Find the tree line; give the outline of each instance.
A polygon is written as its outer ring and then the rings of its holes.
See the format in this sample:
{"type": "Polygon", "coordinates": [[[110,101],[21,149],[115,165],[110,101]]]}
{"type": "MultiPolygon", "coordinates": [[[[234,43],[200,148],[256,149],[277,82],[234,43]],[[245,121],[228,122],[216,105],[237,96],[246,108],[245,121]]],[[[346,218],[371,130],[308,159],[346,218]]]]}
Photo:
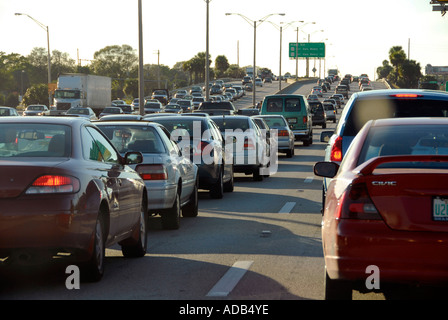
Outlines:
{"type": "Polygon", "coordinates": [[[418,88],[419,81],[426,81],[432,77],[423,76],[421,72],[421,67],[419,63],[414,60],[409,59],[401,46],[392,46],[389,51],[389,60],[384,60],[381,66],[377,68],[377,72],[378,78],[386,79],[392,86],[400,88],[418,88]]]}
{"type": "MultiPolygon", "coordinates": [[[[82,73],[112,77],[112,98],[138,97],[138,55],[135,49],[128,45],[111,45],[94,52],[94,59],[88,64],[83,66],[79,64],[66,53],[54,49],[51,53],[51,77],[52,83],[56,83],[59,74],[66,73],[82,73]]],[[[47,52],[45,48],[36,47],[26,56],[15,53],[8,54],[0,51],[0,105],[15,107],[19,105],[19,97],[23,95],[23,104],[39,103],[48,104],[48,71],[47,52]]],[[[171,68],[165,65],[149,64],[144,64],[145,94],[149,94],[154,89],[159,87],[171,90],[188,86],[194,83],[203,83],[205,79],[205,70],[206,56],[205,52],[200,52],[189,60],[178,62],[171,68]]],[[[210,68],[210,79],[221,78],[242,78],[245,74],[245,67],[241,69],[238,65],[230,64],[224,55],[217,55],[214,66],[210,68]]],[[[213,63],[209,56],[208,61],[209,66],[213,63]]]]}

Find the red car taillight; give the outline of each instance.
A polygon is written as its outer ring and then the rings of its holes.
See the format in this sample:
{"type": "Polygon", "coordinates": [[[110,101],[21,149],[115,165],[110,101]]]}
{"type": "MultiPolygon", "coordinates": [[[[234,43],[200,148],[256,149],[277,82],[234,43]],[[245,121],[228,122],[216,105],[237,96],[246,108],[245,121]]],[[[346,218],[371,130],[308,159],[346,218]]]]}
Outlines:
{"type": "Polygon", "coordinates": [[[382,219],[378,211],[372,201],[368,193],[365,183],[354,183],[348,187],[339,201],[336,219],[351,219],[374,220],[380,220],[382,219]]]}
{"type": "Polygon", "coordinates": [[[342,160],[342,137],[340,136],[338,136],[335,140],[332,146],[330,156],[330,161],[337,162],[343,161],[342,160]]]}
{"type": "Polygon", "coordinates": [[[279,130],[278,132],[278,136],[289,136],[289,132],[286,130],[279,130]]]}
{"type": "Polygon", "coordinates": [[[248,150],[248,149],[252,150],[255,149],[255,146],[252,140],[253,139],[247,138],[245,138],[244,145],[244,149],[248,150]]]}
{"type": "Polygon", "coordinates": [[[56,175],[45,175],[37,178],[30,187],[26,190],[26,194],[37,194],[60,193],[71,193],[79,191],[80,183],[78,179],[73,177],[68,176],[56,175]]]}
{"type": "Polygon", "coordinates": [[[146,165],[138,165],[136,168],[137,173],[139,173],[139,174],[143,180],[167,180],[168,178],[168,174],[166,170],[165,166],[161,165],[162,164],[152,165],[148,165],[144,164],[146,165]]]}

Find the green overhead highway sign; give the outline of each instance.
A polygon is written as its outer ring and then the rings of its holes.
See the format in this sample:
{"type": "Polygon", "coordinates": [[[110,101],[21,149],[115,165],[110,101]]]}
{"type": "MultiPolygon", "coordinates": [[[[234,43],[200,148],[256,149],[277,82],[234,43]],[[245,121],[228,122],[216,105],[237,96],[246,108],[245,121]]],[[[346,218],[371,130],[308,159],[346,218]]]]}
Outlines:
{"type": "Polygon", "coordinates": [[[321,42],[306,42],[304,43],[289,43],[289,58],[295,59],[296,58],[325,58],[325,43],[321,42]]]}

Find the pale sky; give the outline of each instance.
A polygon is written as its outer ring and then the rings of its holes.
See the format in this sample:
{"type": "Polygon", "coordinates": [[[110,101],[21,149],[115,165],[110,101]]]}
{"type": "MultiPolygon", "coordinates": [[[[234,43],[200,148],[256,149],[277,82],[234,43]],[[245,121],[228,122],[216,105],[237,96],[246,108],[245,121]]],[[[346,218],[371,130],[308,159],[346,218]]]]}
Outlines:
{"type": "MultiPolygon", "coordinates": [[[[312,42],[326,42],[326,69],[338,67],[342,74],[349,73],[356,75],[367,73],[373,79],[376,68],[387,58],[389,49],[396,45],[402,46],[410,58],[420,63],[423,74],[425,65],[448,66],[448,15],[442,17],[440,12],[433,12],[429,0],[343,0],[339,1],[329,0],[312,1],[308,0],[211,0],[209,5],[210,11],[210,54],[213,62],[218,55],[225,55],[231,64],[239,63],[240,67],[253,65],[254,27],[238,15],[226,16],[226,12],[242,14],[251,20],[259,20],[272,13],[285,13],[285,16],[274,15],[266,19],[278,25],[294,21],[317,22],[313,24],[295,23],[283,29],[282,54],[282,73],[295,74],[296,62],[288,58],[288,44],[297,40],[297,27],[299,27],[299,42],[307,42],[308,33],[312,42]]],[[[68,53],[72,59],[83,59],[93,59],[93,53],[109,45],[129,44],[138,52],[138,0],[76,0],[0,0],[0,52],[28,55],[34,47],[47,47],[46,32],[26,16],[14,16],[15,12],[27,14],[50,28],[50,49],[68,53]]],[[[206,0],[143,0],[144,64],[157,64],[157,53],[160,49],[160,63],[172,67],[176,62],[189,60],[198,53],[206,51],[206,0]]],[[[256,66],[270,68],[275,74],[279,74],[280,31],[266,21],[257,26],[256,66]]],[[[304,60],[298,60],[299,77],[305,75],[306,69],[304,60]]],[[[324,64],[322,60],[321,67],[323,76],[324,64]]],[[[315,65],[312,60],[310,70],[315,65]]],[[[82,61],[83,66],[89,62],[82,61]]]]}

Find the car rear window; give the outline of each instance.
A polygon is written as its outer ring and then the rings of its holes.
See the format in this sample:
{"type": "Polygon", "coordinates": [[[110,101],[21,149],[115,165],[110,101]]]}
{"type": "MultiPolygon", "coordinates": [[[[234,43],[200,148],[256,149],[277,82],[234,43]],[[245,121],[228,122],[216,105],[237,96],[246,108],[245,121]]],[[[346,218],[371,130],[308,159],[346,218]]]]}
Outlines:
{"type": "MultiPolygon", "coordinates": [[[[373,127],[370,129],[362,149],[358,160],[358,164],[363,163],[375,157],[382,156],[405,155],[448,155],[448,127],[444,125],[399,125],[401,126],[373,127]]],[[[429,163],[404,162],[406,163],[389,163],[378,167],[411,167],[448,168],[448,163],[445,162],[441,163],[427,162],[429,163]]]]}
{"type": "Polygon", "coordinates": [[[380,99],[357,99],[351,109],[345,125],[343,136],[355,136],[367,121],[385,118],[414,117],[448,117],[448,101],[440,100],[435,100],[424,98],[407,99],[395,98],[384,98],[380,99]]]}
{"type": "Polygon", "coordinates": [[[15,157],[69,157],[71,153],[71,131],[70,127],[64,125],[29,123],[10,123],[6,124],[0,124],[0,158],[15,157]]]}

